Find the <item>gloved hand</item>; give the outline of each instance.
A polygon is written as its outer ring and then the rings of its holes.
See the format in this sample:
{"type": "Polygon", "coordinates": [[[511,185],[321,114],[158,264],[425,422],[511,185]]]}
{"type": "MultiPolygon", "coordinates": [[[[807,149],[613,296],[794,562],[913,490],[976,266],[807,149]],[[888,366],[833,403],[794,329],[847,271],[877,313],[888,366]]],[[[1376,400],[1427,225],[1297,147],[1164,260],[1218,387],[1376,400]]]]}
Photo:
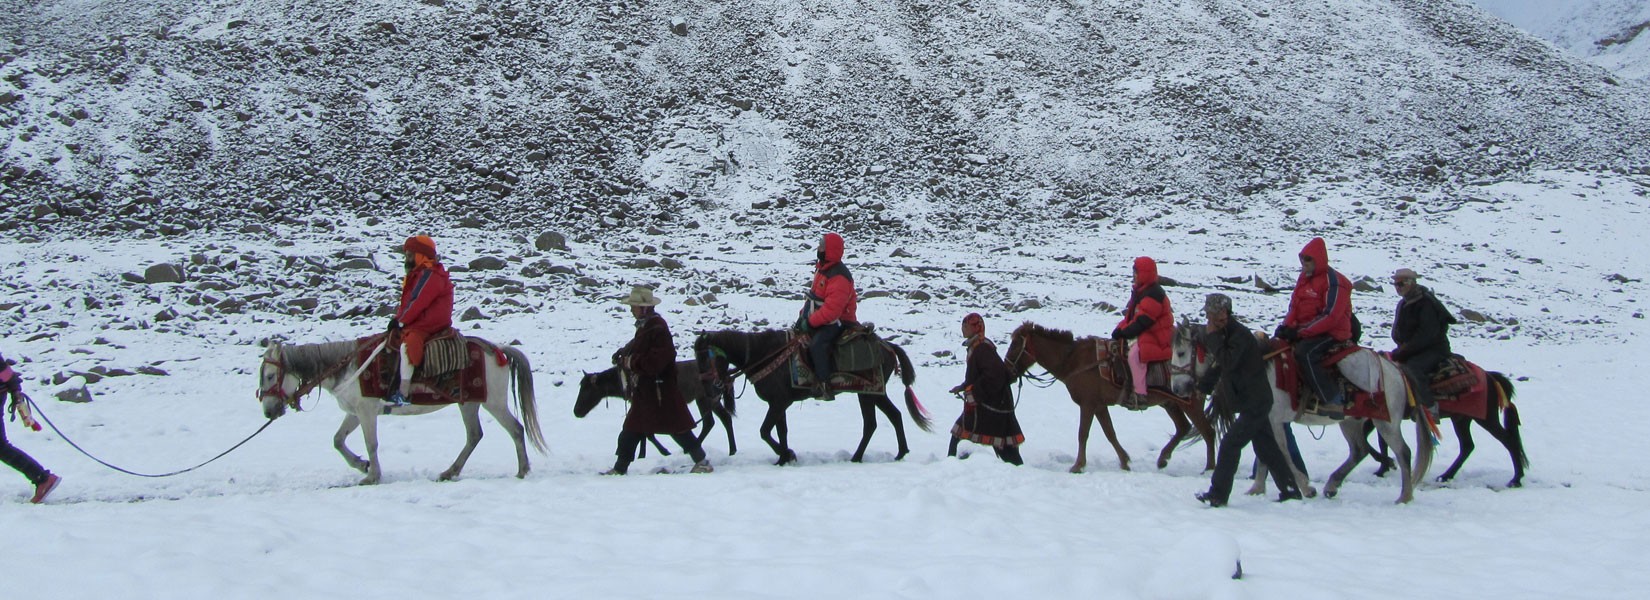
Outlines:
{"type": "Polygon", "coordinates": [[[1274,337],[1291,342],[1297,341],[1299,339],[1299,335],[1297,329],[1293,327],[1284,326],[1280,325],[1277,329],[1274,337]]]}
{"type": "Polygon", "coordinates": [[[395,330],[400,328],[401,326],[396,316],[391,316],[389,320],[388,327],[386,327],[390,330],[395,330]]]}
{"type": "Polygon", "coordinates": [[[794,329],[805,334],[812,334],[813,329],[806,315],[800,315],[794,327],[794,329]]]}
{"type": "Polygon", "coordinates": [[[963,392],[967,387],[963,384],[959,384],[949,390],[948,393],[953,394],[959,394],[963,392]]]}
{"type": "Polygon", "coordinates": [[[1111,339],[1120,339],[1122,336],[1122,329],[1119,327],[1114,327],[1111,333],[1111,339]]]}

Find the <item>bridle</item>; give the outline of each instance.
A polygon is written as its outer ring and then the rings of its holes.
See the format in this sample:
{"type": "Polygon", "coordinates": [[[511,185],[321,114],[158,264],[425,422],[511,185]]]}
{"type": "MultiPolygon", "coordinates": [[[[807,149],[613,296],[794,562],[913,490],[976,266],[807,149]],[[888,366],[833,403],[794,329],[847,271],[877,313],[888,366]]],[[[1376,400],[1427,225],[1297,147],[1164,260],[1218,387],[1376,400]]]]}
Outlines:
{"type": "Polygon", "coordinates": [[[321,382],[339,372],[348,365],[352,355],[346,354],[342,360],[323,371],[311,381],[307,381],[300,376],[293,375],[299,379],[299,386],[289,395],[284,389],[284,381],[288,374],[281,346],[277,343],[263,357],[261,366],[272,365],[277,370],[269,388],[260,388],[255,397],[261,403],[265,397],[275,397],[296,412],[302,412],[300,401],[304,396],[318,388],[321,382]],[[277,358],[272,361],[271,354],[277,358]]]}

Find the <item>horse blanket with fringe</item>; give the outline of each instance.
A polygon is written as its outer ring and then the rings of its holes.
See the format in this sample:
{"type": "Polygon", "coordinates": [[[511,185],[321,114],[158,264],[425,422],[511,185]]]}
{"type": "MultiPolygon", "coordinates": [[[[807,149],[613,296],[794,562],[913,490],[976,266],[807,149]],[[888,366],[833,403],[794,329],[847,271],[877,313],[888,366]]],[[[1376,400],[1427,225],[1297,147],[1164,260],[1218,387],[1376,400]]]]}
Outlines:
{"type": "Polygon", "coordinates": [[[1454,356],[1434,374],[1431,384],[1440,413],[1467,416],[1476,419],[1484,419],[1488,417],[1489,394],[1488,378],[1486,372],[1478,366],[1458,356],[1454,356]],[[1466,384],[1463,390],[1462,383],[1466,384]]]}
{"type": "MultiPolygon", "coordinates": [[[[485,370],[486,360],[497,360],[501,366],[509,362],[500,350],[458,334],[455,330],[449,329],[426,342],[424,361],[414,372],[409,402],[419,405],[432,405],[486,401],[488,392],[485,370]]],[[[399,366],[399,354],[394,345],[384,349],[359,378],[363,396],[382,398],[388,394],[390,380],[399,366]]],[[[357,339],[358,362],[365,360],[386,334],[357,339]]]]}
{"type": "MultiPolygon", "coordinates": [[[[847,330],[837,339],[834,349],[834,364],[836,371],[830,381],[830,386],[834,391],[880,395],[886,394],[886,382],[881,373],[882,360],[894,358],[870,324],[861,324],[847,330]]],[[[792,385],[797,388],[810,389],[816,385],[818,380],[812,369],[810,352],[805,344],[791,355],[789,363],[792,385]]]]}
{"type": "MultiPolygon", "coordinates": [[[[1335,383],[1342,386],[1349,400],[1345,412],[1347,417],[1391,420],[1382,397],[1380,356],[1373,351],[1350,343],[1331,349],[1322,362],[1325,367],[1332,367],[1331,372],[1337,376],[1335,383]]],[[[1293,410],[1300,411],[1305,401],[1309,412],[1317,413],[1317,404],[1323,400],[1310,393],[1310,388],[1301,383],[1299,369],[1291,344],[1281,340],[1272,340],[1271,351],[1281,351],[1270,360],[1278,388],[1289,394],[1293,410]]]]}

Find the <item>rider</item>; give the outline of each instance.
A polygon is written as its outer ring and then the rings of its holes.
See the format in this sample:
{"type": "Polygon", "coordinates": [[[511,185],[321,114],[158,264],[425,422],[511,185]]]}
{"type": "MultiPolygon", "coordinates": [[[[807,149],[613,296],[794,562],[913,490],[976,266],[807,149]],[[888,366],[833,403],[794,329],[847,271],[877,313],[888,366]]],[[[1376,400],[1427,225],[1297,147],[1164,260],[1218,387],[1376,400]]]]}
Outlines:
{"type": "Polygon", "coordinates": [[[614,355],[614,363],[634,378],[628,411],[618,438],[617,459],[613,468],[603,475],[625,475],[638,449],[649,434],[666,433],[683,448],[695,462],[691,470],[694,474],[714,471],[696,437],[690,434],[695,423],[678,386],[676,366],[676,352],[672,334],[664,318],[654,310],[660,302],[649,287],[634,286],[629,296],[619,302],[629,306],[637,328],[632,340],[614,355]]]}
{"type": "Polygon", "coordinates": [[[1417,400],[1429,409],[1433,408],[1435,400],[1430,388],[1430,377],[1437,367],[1452,354],[1447,329],[1457,321],[1429,289],[1417,283],[1418,274],[1411,269],[1401,268],[1394,272],[1392,280],[1396,292],[1402,298],[1398,304],[1391,335],[1396,347],[1391,354],[1392,359],[1402,365],[1412,379],[1417,400]]]}
{"type": "Polygon", "coordinates": [[[852,275],[842,261],[844,254],[844,240],[839,234],[832,232],[824,235],[816,255],[815,271],[807,303],[798,319],[796,328],[806,334],[811,334],[810,357],[817,383],[815,391],[819,398],[834,400],[834,392],[828,384],[834,369],[832,357],[835,342],[845,329],[857,323],[857,295],[852,275]]]}
{"type": "Polygon", "coordinates": [[[1024,442],[1023,432],[1014,414],[1014,403],[1009,387],[1010,378],[1006,367],[993,343],[986,337],[983,319],[978,313],[971,313],[962,320],[962,334],[965,339],[964,345],[968,350],[965,380],[950,390],[954,394],[962,394],[966,402],[964,412],[958,419],[952,430],[952,440],[949,456],[955,456],[958,441],[965,439],[981,444],[992,446],[997,456],[1004,461],[1016,465],[1024,464],[1017,447],[1024,442]]]}
{"type": "MultiPolygon", "coordinates": [[[[5,435],[4,426],[4,419],[0,417],[0,461],[20,472],[34,485],[35,489],[30,502],[38,504],[43,502],[47,496],[60,482],[60,477],[46,470],[30,456],[10,444],[5,435]]],[[[11,410],[15,412],[25,400],[22,389],[22,378],[11,367],[11,363],[0,356],[0,394],[9,394],[11,410]]]]}
{"type": "Polygon", "coordinates": [[[1299,255],[1301,272],[1291,298],[1288,312],[1274,337],[1290,342],[1302,373],[1306,374],[1306,382],[1321,400],[1319,411],[1330,417],[1337,417],[1344,413],[1346,400],[1343,393],[1320,362],[1332,346],[1352,338],[1351,282],[1329,266],[1325,241],[1315,237],[1307,243],[1299,255]]]}
{"type": "Polygon", "coordinates": [[[395,406],[406,405],[414,370],[423,362],[425,343],[430,337],[450,328],[452,324],[454,286],[443,264],[438,261],[433,239],[422,234],[407,239],[403,246],[406,273],[399,308],[390,323],[391,329],[401,329],[399,386],[391,390],[385,401],[395,406]]]}
{"type": "Polygon", "coordinates": [[[1133,269],[1132,293],[1124,312],[1124,319],[1112,330],[1113,339],[1132,340],[1127,356],[1132,380],[1132,398],[1126,388],[1120,395],[1119,405],[1141,407],[1146,406],[1147,380],[1147,363],[1170,360],[1174,323],[1170,302],[1158,280],[1157,266],[1151,257],[1142,256],[1135,259],[1133,269]]]}
{"type": "Polygon", "coordinates": [[[1214,507],[1224,506],[1228,502],[1235,472],[1244,446],[1252,443],[1258,459],[1268,467],[1280,491],[1278,501],[1302,498],[1291,471],[1274,437],[1268,419],[1273,399],[1260,346],[1251,331],[1232,316],[1231,298],[1221,294],[1209,294],[1203,310],[1208,321],[1205,343],[1213,355],[1212,366],[1199,380],[1199,389],[1206,395],[1230,404],[1238,416],[1221,438],[1219,452],[1208,491],[1196,494],[1197,499],[1214,507]],[[1218,385],[1221,393],[1215,394],[1218,385]]]}

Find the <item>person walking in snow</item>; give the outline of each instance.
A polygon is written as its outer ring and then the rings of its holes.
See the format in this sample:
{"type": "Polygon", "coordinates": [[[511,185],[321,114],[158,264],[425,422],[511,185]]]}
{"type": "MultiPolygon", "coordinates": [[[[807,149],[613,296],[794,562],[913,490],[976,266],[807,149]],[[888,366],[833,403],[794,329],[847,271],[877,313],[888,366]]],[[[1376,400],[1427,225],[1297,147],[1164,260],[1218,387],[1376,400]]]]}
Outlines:
{"type": "MultiPolygon", "coordinates": [[[[27,478],[34,488],[30,503],[41,504],[62,479],[45,469],[34,459],[11,444],[5,434],[4,423],[5,419],[0,418],[0,461],[16,470],[27,478]]],[[[12,363],[0,356],[0,394],[8,395],[10,399],[9,406],[14,418],[21,405],[26,401],[22,389],[22,377],[11,368],[12,363]]]]}
{"type": "Polygon", "coordinates": [[[1312,238],[1298,255],[1301,267],[1299,278],[1291,296],[1289,310],[1273,336],[1290,342],[1301,373],[1306,374],[1306,382],[1320,399],[1320,413],[1337,419],[1344,413],[1346,399],[1329,372],[1321,363],[1330,348],[1352,337],[1351,281],[1330,267],[1323,238],[1312,238]]]}
{"type": "Polygon", "coordinates": [[[1396,308],[1396,314],[1391,334],[1396,347],[1391,353],[1391,358],[1402,366],[1411,378],[1416,398],[1424,406],[1432,410],[1435,400],[1430,385],[1432,373],[1452,354],[1448,333],[1449,326],[1457,321],[1431,291],[1417,282],[1419,275],[1411,269],[1402,268],[1395,271],[1392,280],[1396,293],[1402,297],[1396,308]]]}
{"type": "Polygon", "coordinates": [[[1202,393],[1224,403],[1237,417],[1221,438],[1216,462],[1208,490],[1197,494],[1196,499],[1213,507],[1225,506],[1228,502],[1238,462],[1245,446],[1252,443],[1257,457],[1271,472],[1280,492],[1278,500],[1283,501],[1302,498],[1291,470],[1273,435],[1268,418],[1273,398],[1260,345],[1250,330],[1233,316],[1230,298],[1222,294],[1208,294],[1204,309],[1207,320],[1205,344],[1212,356],[1212,365],[1199,380],[1198,387],[1202,393]]]}
{"type": "Polygon", "coordinates": [[[454,287],[445,266],[438,260],[433,239],[423,235],[408,237],[403,245],[405,274],[399,308],[390,321],[390,330],[400,329],[401,335],[399,383],[393,386],[386,400],[392,406],[406,405],[414,370],[423,363],[425,345],[428,339],[451,328],[454,302],[454,287]]]}
{"type": "Polygon", "coordinates": [[[655,308],[660,302],[649,287],[634,286],[631,293],[620,302],[629,306],[637,328],[632,340],[614,355],[614,364],[620,368],[628,381],[629,407],[618,439],[617,458],[613,468],[601,474],[608,475],[625,475],[639,448],[649,434],[668,434],[694,461],[692,473],[709,473],[713,470],[698,440],[691,432],[695,423],[678,386],[676,366],[677,353],[668,324],[655,308]]]}
{"type": "Polygon", "coordinates": [[[1005,462],[1016,465],[1023,464],[1018,447],[1025,439],[1015,415],[1008,371],[994,344],[986,338],[983,318],[976,312],[964,317],[961,328],[967,350],[965,381],[949,390],[954,394],[961,394],[965,402],[964,410],[953,428],[949,456],[956,456],[959,441],[965,439],[979,444],[991,446],[998,457],[1005,462]]]}
{"type": "Polygon", "coordinates": [[[1124,310],[1124,318],[1113,330],[1111,338],[1128,341],[1127,359],[1133,388],[1124,388],[1117,404],[1129,408],[1138,409],[1146,407],[1148,363],[1170,360],[1174,327],[1174,319],[1170,303],[1158,279],[1157,265],[1150,257],[1141,256],[1134,260],[1131,296],[1124,310]]]}
{"type": "Polygon", "coordinates": [[[857,324],[857,293],[852,275],[843,260],[845,250],[843,237],[833,232],[824,235],[817,251],[813,277],[807,303],[803,309],[796,324],[797,330],[812,337],[809,347],[811,363],[815,376],[817,397],[827,400],[834,400],[834,393],[829,384],[834,368],[833,354],[836,341],[847,328],[857,324]]]}

